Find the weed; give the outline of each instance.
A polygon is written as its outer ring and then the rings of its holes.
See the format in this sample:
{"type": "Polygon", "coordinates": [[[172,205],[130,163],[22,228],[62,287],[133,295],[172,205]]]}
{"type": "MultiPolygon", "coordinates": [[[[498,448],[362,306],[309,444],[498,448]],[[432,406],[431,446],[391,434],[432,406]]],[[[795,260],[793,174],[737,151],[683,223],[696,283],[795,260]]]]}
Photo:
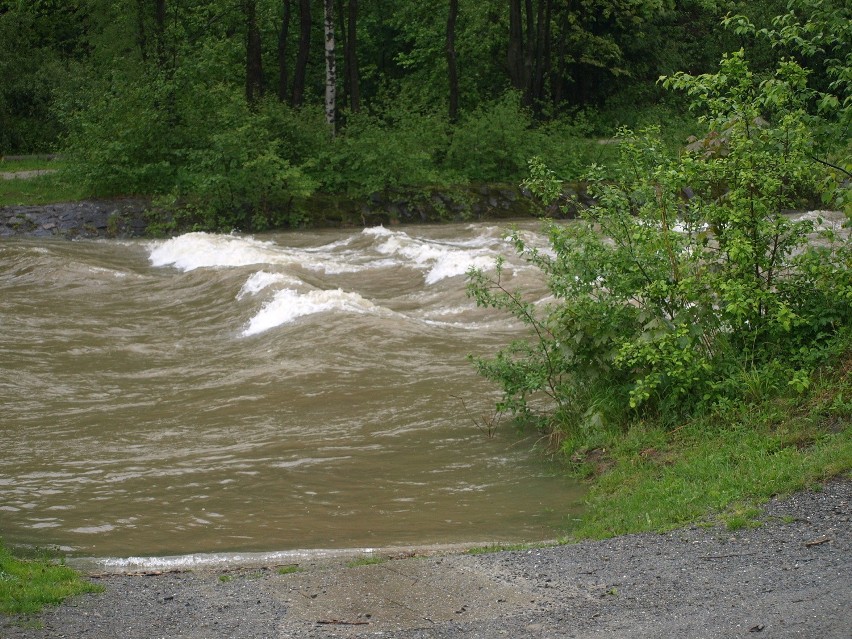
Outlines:
{"type": "Polygon", "coordinates": [[[541,543],[524,543],[510,544],[496,543],[467,549],[466,554],[475,555],[479,555],[507,551],[519,551],[530,550],[540,548],[546,548],[553,544],[541,543]]]}
{"type": "Polygon", "coordinates": [[[731,530],[757,525],[758,505],[773,496],[803,489],[820,490],[825,479],[849,473],[852,468],[852,426],[847,422],[841,429],[806,417],[832,403],[834,397],[849,390],[846,379],[819,375],[805,398],[795,395],[747,405],[728,413],[722,424],[717,414],[697,418],[673,432],[662,430],[628,436],[610,446],[611,467],[597,477],[586,498],[586,510],[579,525],[572,531],[572,538],[602,538],[631,532],[664,531],[695,522],[708,526],[721,523],[731,530]],[[641,447],[652,442],[656,454],[643,456],[641,447]],[[779,422],[778,411],[787,414],[786,420],[779,422]],[[809,443],[805,446],[795,445],[801,441],[809,443]]]}
{"type": "Polygon", "coordinates": [[[302,571],[302,569],[299,565],[295,564],[291,565],[279,567],[277,571],[279,575],[285,575],[297,573],[302,571]]]}
{"type": "Polygon", "coordinates": [[[77,185],[65,179],[60,172],[40,175],[26,179],[0,179],[0,206],[13,205],[36,205],[79,200],[85,195],[77,185]]]}
{"type": "Polygon", "coordinates": [[[347,567],[352,568],[362,566],[370,565],[374,565],[383,563],[387,560],[382,557],[376,557],[363,557],[352,560],[347,563],[347,567]]]}

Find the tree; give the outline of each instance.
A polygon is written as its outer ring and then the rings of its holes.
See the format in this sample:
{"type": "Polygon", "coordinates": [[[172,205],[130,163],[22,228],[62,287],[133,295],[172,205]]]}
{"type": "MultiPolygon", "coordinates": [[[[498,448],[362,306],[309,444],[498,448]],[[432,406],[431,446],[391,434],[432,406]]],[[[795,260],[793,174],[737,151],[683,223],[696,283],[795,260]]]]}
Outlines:
{"type": "Polygon", "coordinates": [[[283,0],[283,8],[282,17],[279,28],[277,48],[278,74],[278,88],[277,93],[279,101],[283,102],[287,101],[289,94],[289,58],[288,51],[289,29],[291,17],[291,0],[283,0]]]}
{"type": "Polygon", "coordinates": [[[513,88],[519,91],[525,91],[527,83],[524,64],[524,49],[521,0],[510,0],[509,7],[509,35],[507,55],[507,63],[510,81],[513,88]]]}
{"type": "Polygon", "coordinates": [[[343,52],[343,102],[347,103],[351,112],[357,114],[360,109],[360,83],[357,44],[358,35],[357,22],[358,5],[357,0],[351,0],[347,3],[342,0],[338,0],[338,10],[340,29],[340,42],[343,52]]]}
{"type": "Polygon", "coordinates": [[[745,15],[726,16],[724,23],[740,35],[757,36],[770,42],[773,48],[805,64],[808,68],[801,80],[802,103],[814,141],[810,156],[815,161],[831,169],[833,174],[825,184],[825,203],[845,210],[852,218],[852,189],[843,186],[852,176],[852,46],[852,8],[846,3],[833,0],[790,0],[787,12],[774,18],[771,26],[760,29],[745,15]]]}
{"type": "Polygon", "coordinates": [[[331,136],[335,137],[336,109],[336,61],[334,19],[334,0],[324,0],[325,66],[326,70],[325,93],[325,111],[326,121],[331,131],[331,136]]]}
{"type": "MultiPolygon", "coordinates": [[[[494,274],[471,270],[469,292],[479,304],[509,312],[531,329],[531,338],[512,343],[494,358],[477,360],[479,372],[502,386],[503,397],[497,408],[534,421],[541,427],[579,436],[625,417],[626,413],[660,416],[670,423],[737,398],[756,376],[769,387],[805,388],[811,370],[852,327],[852,245],[824,233],[825,246],[807,246],[813,222],[792,220],[783,212],[819,183],[821,167],[810,160],[811,138],[805,106],[810,95],[804,82],[808,72],[792,60],[783,60],[769,80],[754,75],[741,51],[724,57],[717,72],[697,75],[677,73],[662,80],[665,87],[686,93],[706,126],[710,145],[677,156],[666,152],[657,131],[620,131],[620,161],[612,167],[591,166],[587,177],[595,204],[582,211],[579,224],[549,225],[550,251],[531,248],[517,232],[511,238],[519,254],[544,274],[554,302],[542,306],[507,286],[499,260],[494,274]],[[550,401],[543,415],[536,410],[538,396],[550,401]]],[[[533,160],[527,185],[548,202],[560,197],[564,186],[540,160],[533,160]]]]}
{"type": "Polygon", "coordinates": [[[291,104],[295,107],[303,106],[304,96],[307,68],[310,51],[310,43],[312,22],[311,21],[311,4],[310,0],[299,0],[300,31],[298,45],[298,51],[295,66],[291,104]]]}
{"type": "Polygon", "coordinates": [[[458,15],[458,0],[449,0],[449,14],[447,22],[446,41],[446,49],[448,72],[449,94],[449,105],[448,114],[450,122],[456,122],[458,118],[459,100],[459,92],[457,62],[457,53],[455,47],[455,39],[456,23],[458,15]]]}
{"type": "Polygon", "coordinates": [[[246,70],[245,93],[247,102],[251,107],[255,106],[257,101],[263,94],[263,81],[262,58],[260,30],[257,21],[257,0],[243,0],[243,8],[246,24],[246,70]]]}

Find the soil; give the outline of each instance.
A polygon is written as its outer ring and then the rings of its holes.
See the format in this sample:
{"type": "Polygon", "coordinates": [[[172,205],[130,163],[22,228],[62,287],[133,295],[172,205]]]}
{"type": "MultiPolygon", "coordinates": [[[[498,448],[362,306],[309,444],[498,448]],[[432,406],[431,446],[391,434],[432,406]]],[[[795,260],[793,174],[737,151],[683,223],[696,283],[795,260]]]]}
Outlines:
{"type": "Polygon", "coordinates": [[[100,638],[182,637],[199,639],[322,638],[396,637],[401,639],[663,637],[707,638],[740,637],[850,639],[852,632],[852,479],[829,481],[821,491],[809,491],[770,501],[763,510],[761,525],[732,531],[722,527],[696,526],[663,534],[641,534],[553,547],[482,554],[420,555],[416,549],[373,564],[354,566],[341,560],[306,560],[288,569],[274,566],[235,567],[162,574],[93,576],[106,592],[75,598],[33,620],[9,619],[0,620],[0,636],[6,639],[79,637],[100,638]],[[26,628],[34,621],[43,623],[42,629],[26,628]]]}

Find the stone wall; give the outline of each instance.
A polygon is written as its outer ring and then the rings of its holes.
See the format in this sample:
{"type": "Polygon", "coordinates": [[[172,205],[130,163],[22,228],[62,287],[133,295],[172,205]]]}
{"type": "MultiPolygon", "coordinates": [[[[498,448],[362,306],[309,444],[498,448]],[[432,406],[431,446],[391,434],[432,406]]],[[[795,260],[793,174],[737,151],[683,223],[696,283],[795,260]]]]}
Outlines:
{"type": "Polygon", "coordinates": [[[0,237],[23,236],[33,237],[84,238],[109,237],[128,237],[144,235],[147,227],[145,212],[148,206],[145,200],[113,200],[84,201],[36,206],[12,206],[0,207],[0,237]]]}
{"type": "MultiPolygon", "coordinates": [[[[318,194],[302,202],[295,202],[282,217],[288,220],[282,228],[358,227],[398,224],[454,222],[539,216],[565,217],[556,206],[546,209],[527,192],[511,185],[474,185],[447,188],[421,189],[376,194],[361,200],[318,194]]],[[[112,200],[92,200],[36,206],[0,206],[0,237],[25,236],[31,237],[86,238],[137,237],[146,235],[152,222],[156,221],[161,229],[172,216],[168,210],[154,209],[147,199],[116,199],[112,200]]]]}

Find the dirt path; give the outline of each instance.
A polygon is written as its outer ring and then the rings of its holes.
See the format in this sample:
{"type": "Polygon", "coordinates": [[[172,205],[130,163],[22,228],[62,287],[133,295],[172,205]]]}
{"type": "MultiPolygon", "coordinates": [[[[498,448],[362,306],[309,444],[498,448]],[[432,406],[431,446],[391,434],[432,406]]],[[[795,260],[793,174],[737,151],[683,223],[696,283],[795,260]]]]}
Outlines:
{"type": "Polygon", "coordinates": [[[56,169],[37,169],[39,170],[34,170],[10,172],[0,172],[0,179],[8,180],[19,179],[28,179],[39,176],[56,173],[56,169]]]}
{"type": "Polygon", "coordinates": [[[199,639],[334,638],[394,637],[408,639],[511,638],[742,637],[849,639],[852,633],[852,480],[830,481],[822,492],[804,492],[766,506],[763,526],[735,531],[695,527],[663,535],[645,534],[551,548],[487,554],[403,558],[350,568],[339,562],[305,562],[291,575],[273,567],[224,571],[202,571],[151,576],[113,576],[99,578],[107,592],[78,598],[43,615],[43,630],[26,629],[5,619],[0,635],[6,639],[54,637],[125,638],[182,637],[199,639]]]}

